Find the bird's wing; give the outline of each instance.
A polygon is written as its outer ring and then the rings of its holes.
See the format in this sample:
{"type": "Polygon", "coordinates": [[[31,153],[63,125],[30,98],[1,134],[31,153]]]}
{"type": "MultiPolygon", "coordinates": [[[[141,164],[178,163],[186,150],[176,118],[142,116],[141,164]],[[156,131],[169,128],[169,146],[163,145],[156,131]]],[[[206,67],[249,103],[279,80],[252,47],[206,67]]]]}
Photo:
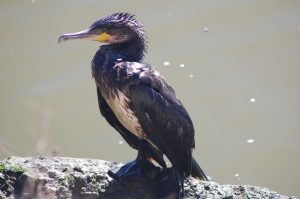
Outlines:
{"type": "MultiPolygon", "coordinates": [[[[112,127],[114,127],[121,135],[124,139],[132,148],[137,149],[138,149],[140,143],[139,142],[139,138],[124,127],[121,123],[117,118],[112,110],[109,106],[99,90],[99,88],[97,88],[98,102],[100,111],[102,115],[112,127]]],[[[153,148],[149,142],[145,146],[147,150],[147,154],[143,154],[146,156],[152,157],[159,164],[164,168],[166,168],[166,164],[163,159],[163,155],[160,151],[155,148],[153,148]]]]}
{"type": "Polygon", "coordinates": [[[138,147],[138,138],[133,134],[126,129],[119,121],[101,94],[101,93],[98,87],[97,89],[98,103],[100,111],[102,115],[112,127],[114,127],[121,135],[124,139],[132,148],[137,149],[138,147]]]}
{"type": "Polygon", "coordinates": [[[159,73],[151,67],[144,64],[125,62],[123,67],[120,65],[119,75],[120,85],[126,86],[128,89],[128,95],[130,98],[130,105],[135,113],[148,140],[154,144],[158,148],[167,156],[175,167],[183,174],[189,175],[191,171],[191,161],[192,159],[191,152],[195,145],[194,138],[194,130],[192,122],[187,112],[176,96],[174,90],[170,87],[159,73]]]}

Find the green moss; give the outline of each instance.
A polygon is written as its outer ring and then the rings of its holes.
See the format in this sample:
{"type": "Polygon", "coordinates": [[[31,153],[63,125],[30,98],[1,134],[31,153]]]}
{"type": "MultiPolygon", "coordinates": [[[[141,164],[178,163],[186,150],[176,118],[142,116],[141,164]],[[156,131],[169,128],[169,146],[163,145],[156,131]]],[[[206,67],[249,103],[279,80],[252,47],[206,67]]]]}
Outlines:
{"type": "Polygon", "coordinates": [[[96,184],[97,182],[97,176],[94,174],[92,177],[92,184],[96,184]]]}
{"type": "Polygon", "coordinates": [[[70,175],[68,175],[64,177],[64,180],[67,181],[67,182],[69,186],[69,187],[73,187],[75,184],[75,180],[74,176],[70,175]]]}
{"type": "Polygon", "coordinates": [[[11,165],[10,169],[11,171],[16,173],[19,174],[23,174],[25,171],[25,169],[20,166],[16,165],[11,165]]]}
{"type": "Polygon", "coordinates": [[[0,172],[4,172],[6,167],[5,168],[5,164],[4,163],[0,163],[0,172]]]}
{"type": "Polygon", "coordinates": [[[1,173],[10,171],[19,175],[23,174],[25,171],[25,169],[18,165],[8,164],[6,164],[2,162],[1,164],[0,162],[0,171],[1,173]]]}

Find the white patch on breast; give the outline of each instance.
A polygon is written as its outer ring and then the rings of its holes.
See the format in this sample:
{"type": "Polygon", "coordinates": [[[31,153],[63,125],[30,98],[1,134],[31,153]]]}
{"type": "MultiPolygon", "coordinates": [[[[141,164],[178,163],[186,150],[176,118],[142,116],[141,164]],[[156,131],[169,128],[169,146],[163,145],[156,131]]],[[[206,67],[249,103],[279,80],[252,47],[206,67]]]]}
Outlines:
{"type": "Polygon", "coordinates": [[[160,76],[160,73],[158,71],[154,71],[154,75],[158,77],[160,76]]]}
{"type": "Polygon", "coordinates": [[[137,118],[133,111],[129,108],[128,102],[130,101],[122,92],[118,90],[116,95],[113,97],[105,98],[108,104],[118,119],[124,127],[135,135],[140,138],[145,138],[145,135],[137,118]]]}
{"type": "Polygon", "coordinates": [[[135,62],[131,65],[130,66],[129,68],[128,66],[129,71],[133,73],[140,73],[142,68],[143,68],[143,65],[139,63],[135,62]]]}

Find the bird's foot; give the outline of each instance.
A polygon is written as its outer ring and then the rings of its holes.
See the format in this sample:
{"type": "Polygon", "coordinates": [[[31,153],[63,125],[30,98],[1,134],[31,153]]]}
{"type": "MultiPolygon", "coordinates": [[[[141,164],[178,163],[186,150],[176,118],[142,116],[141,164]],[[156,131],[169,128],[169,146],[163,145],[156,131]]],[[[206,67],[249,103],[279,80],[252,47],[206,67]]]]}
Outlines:
{"type": "Polygon", "coordinates": [[[159,173],[160,169],[147,160],[135,160],[130,162],[129,162],[124,165],[119,169],[116,171],[110,170],[108,171],[108,175],[112,178],[116,180],[119,180],[124,177],[136,177],[143,176],[143,177],[152,179],[159,173]]]}
{"type": "Polygon", "coordinates": [[[118,170],[108,171],[108,175],[115,180],[120,181],[123,179],[130,177],[135,178],[140,177],[146,180],[151,184],[156,196],[156,198],[161,199],[169,198],[172,199],[179,199],[183,198],[182,195],[182,191],[176,174],[172,168],[168,168],[164,169],[157,167],[150,162],[146,160],[134,160],[124,165],[118,170]]]}

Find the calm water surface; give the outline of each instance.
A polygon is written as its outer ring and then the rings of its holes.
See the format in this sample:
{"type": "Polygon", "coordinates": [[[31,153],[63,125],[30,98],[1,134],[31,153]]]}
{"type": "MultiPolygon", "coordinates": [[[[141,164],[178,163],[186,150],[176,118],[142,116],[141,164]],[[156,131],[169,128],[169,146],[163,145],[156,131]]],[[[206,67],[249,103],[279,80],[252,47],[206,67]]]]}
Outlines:
{"type": "Polygon", "coordinates": [[[196,131],[196,149],[194,155],[213,180],[221,183],[250,184],[268,187],[283,194],[300,196],[300,105],[300,1],[285,0],[217,1],[132,1],[82,0],[66,1],[26,0],[20,1],[0,0],[0,93],[0,159],[11,155],[28,156],[43,154],[47,155],[56,154],[60,156],[87,157],[126,162],[135,158],[136,154],[108,124],[100,116],[98,109],[95,85],[91,75],[90,62],[99,45],[95,42],[81,41],[68,42],[58,45],[56,40],[60,34],[84,29],[98,18],[116,11],[129,11],[137,15],[144,24],[150,41],[146,62],[151,63],[163,74],[176,91],[192,117],[196,131]]]}

